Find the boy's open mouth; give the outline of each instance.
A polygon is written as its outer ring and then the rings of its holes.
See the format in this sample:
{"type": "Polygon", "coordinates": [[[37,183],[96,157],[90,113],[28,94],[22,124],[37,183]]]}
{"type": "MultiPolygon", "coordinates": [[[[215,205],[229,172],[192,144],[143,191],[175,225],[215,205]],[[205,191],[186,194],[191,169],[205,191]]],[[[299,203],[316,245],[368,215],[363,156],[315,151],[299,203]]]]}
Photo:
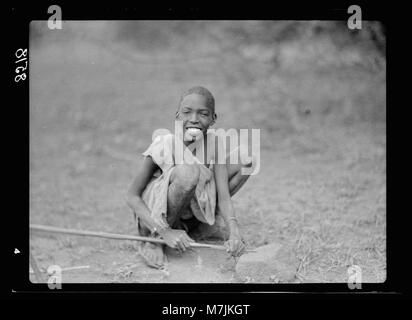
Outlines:
{"type": "Polygon", "coordinates": [[[202,136],[203,132],[199,127],[193,126],[187,126],[184,134],[185,135],[184,140],[188,141],[192,141],[198,137],[202,136]]]}
{"type": "Polygon", "coordinates": [[[191,129],[194,130],[202,130],[202,128],[194,126],[189,126],[185,127],[185,130],[191,129]]]}

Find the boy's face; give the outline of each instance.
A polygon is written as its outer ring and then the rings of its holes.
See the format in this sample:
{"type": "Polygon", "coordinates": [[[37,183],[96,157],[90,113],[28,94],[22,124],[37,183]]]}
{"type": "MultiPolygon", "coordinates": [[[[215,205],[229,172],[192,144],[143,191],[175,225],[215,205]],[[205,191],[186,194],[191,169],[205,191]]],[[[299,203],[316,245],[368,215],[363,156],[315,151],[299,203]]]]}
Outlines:
{"type": "Polygon", "coordinates": [[[177,119],[183,121],[183,128],[184,134],[188,128],[197,128],[201,130],[206,135],[207,130],[212,123],[215,117],[213,111],[207,106],[205,97],[196,93],[185,96],[180,105],[180,108],[177,115],[177,119]]]}

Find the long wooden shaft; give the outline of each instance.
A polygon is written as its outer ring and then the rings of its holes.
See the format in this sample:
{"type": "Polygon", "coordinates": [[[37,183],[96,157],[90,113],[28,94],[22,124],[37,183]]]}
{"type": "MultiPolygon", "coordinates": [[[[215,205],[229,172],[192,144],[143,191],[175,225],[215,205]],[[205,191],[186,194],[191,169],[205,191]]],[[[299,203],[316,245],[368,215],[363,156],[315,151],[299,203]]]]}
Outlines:
{"type": "MultiPolygon", "coordinates": [[[[49,226],[34,224],[30,224],[30,228],[31,230],[48,232],[74,235],[85,236],[97,237],[104,238],[122,240],[127,240],[142,241],[156,243],[165,244],[165,240],[161,239],[141,236],[127,235],[111,233],[82,230],[72,229],[68,229],[57,227],[49,226]]],[[[204,248],[209,248],[221,250],[226,250],[226,247],[222,245],[215,245],[211,244],[191,242],[191,247],[204,248]]]]}

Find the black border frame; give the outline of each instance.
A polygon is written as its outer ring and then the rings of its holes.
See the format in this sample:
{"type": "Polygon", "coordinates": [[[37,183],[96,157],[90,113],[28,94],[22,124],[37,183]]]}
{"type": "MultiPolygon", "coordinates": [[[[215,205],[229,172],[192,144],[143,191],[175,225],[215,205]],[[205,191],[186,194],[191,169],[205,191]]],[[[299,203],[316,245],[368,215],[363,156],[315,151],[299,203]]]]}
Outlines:
{"type": "MultiPolygon", "coordinates": [[[[27,270],[29,246],[29,187],[18,195],[25,198],[18,201],[22,208],[7,216],[11,240],[7,248],[12,273],[6,291],[16,297],[23,297],[41,293],[39,297],[46,295],[55,297],[62,296],[72,297],[74,293],[84,297],[86,293],[93,293],[99,297],[103,293],[112,296],[117,293],[127,296],[131,293],[139,293],[147,298],[154,297],[158,298],[167,294],[172,296],[182,292],[189,300],[194,298],[193,292],[203,296],[212,294],[216,298],[224,296],[228,293],[242,297],[264,300],[273,293],[288,297],[301,298],[303,294],[310,295],[323,293],[323,298],[335,296],[342,297],[388,296],[399,297],[410,292],[400,267],[402,263],[401,257],[393,250],[401,243],[403,233],[399,230],[392,212],[399,211],[398,202],[400,195],[387,187],[387,214],[386,218],[387,234],[387,280],[381,284],[362,283],[362,289],[349,290],[347,283],[327,284],[149,284],[63,284],[62,290],[50,290],[46,284],[31,284],[27,270]],[[14,254],[14,248],[19,248],[20,254],[14,254]]],[[[19,48],[29,48],[29,23],[33,20],[47,20],[49,16],[47,12],[48,5],[55,4],[62,6],[63,20],[186,20],[215,20],[225,19],[232,20],[290,20],[348,20],[347,8],[353,3],[326,5],[296,5],[290,4],[285,8],[252,7],[237,5],[236,11],[226,10],[220,7],[217,11],[212,5],[205,8],[195,7],[176,8],[158,6],[152,11],[140,6],[109,7],[104,5],[90,6],[85,5],[77,6],[55,3],[35,6],[19,5],[9,8],[13,30],[11,44],[7,52],[10,65],[8,73],[12,86],[11,92],[19,121],[24,113],[26,123],[22,124],[19,130],[23,137],[19,144],[10,145],[10,150],[16,154],[21,154],[19,167],[24,169],[26,182],[29,175],[28,161],[29,157],[29,78],[23,83],[14,83],[14,53],[19,48]]],[[[391,136],[397,128],[392,125],[393,113],[388,106],[394,104],[394,95],[388,83],[393,80],[393,73],[387,69],[387,162],[388,166],[387,185],[393,184],[392,158],[393,146],[391,136]]],[[[389,20],[387,8],[383,6],[359,3],[362,9],[362,20],[380,20],[386,28],[387,46],[392,46],[392,25],[389,20]]],[[[392,61],[391,50],[387,50],[387,61],[392,61]]]]}

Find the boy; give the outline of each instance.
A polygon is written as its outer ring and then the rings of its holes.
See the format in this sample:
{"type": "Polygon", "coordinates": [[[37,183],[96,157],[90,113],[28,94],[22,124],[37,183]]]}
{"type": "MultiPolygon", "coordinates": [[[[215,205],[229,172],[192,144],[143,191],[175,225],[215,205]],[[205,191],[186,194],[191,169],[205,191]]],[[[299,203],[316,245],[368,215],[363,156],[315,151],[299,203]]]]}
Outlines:
{"type": "MultiPolygon", "coordinates": [[[[229,157],[224,156],[224,163],[216,161],[222,153],[221,141],[213,134],[208,133],[208,128],[215,123],[217,117],[215,113],[215,100],[210,91],[202,87],[193,87],[183,94],[176,115],[176,120],[181,121],[184,136],[183,141],[178,137],[170,134],[157,137],[150,146],[143,154],[145,157],[141,168],[133,182],[127,194],[127,203],[134,213],[138,221],[139,233],[145,236],[161,237],[167,245],[182,252],[186,250],[194,240],[187,234],[191,231],[205,229],[206,226],[215,226],[219,223],[217,217],[221,215],[229,232],[228,239],[225,243],[228,252],[234,256],[239,256],[245,248],[234,211],[231,196],[236,193],[249,177],[241,172],[242,167],[252,167],[252,161],[245,164],[228,162],[229,157]],[[184,143],[185,156],[191,158],[191,164],[183,163],[176,163],[175,143],[177,138],[179,143],[184,143]],[[199,160],[194,153],[200,144],[204,144],[204,159],[199,160]],[[212,139],[216,140],[214,147],[210,147],[212,139]]],[[[163,245],[146,242],[140,248],[140,253],[148,265],[155,268],[162,268],[166,261],[163,245]]]]}

